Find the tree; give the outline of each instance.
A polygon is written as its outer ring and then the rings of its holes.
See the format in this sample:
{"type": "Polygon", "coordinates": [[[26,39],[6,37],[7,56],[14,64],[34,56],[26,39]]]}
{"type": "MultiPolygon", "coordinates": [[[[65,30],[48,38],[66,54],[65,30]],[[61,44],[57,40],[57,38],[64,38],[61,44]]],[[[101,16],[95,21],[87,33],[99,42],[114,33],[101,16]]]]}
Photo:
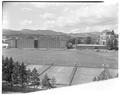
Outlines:
{"type": "Polygon", "coordinates": [[[14,84],[20,84],[20,80],[21,82],[20,77],[20,64],[17,62],[15,62],[13,69],[13,77],[12,75],[13,79],[12,77],[13,80],[12,80],[14,84]]]}
{"type": "Polygon", "coordinates": [[[2,57],[2,64],[3,64],[5,60],[3,55],[2,57]]]}
{"type": "Polygon", "coordinates": [[[27,84],[27,72],[26,67],[23,62],[22,62],[20,66],[20,82],[22,87],[26,86],[24,85],[27,84]]]}
{"type": "Polygon", "coordinates": [[[112,31],[112,35],[114,35],[115,34],[113,29],[112,31]]]}
{"type": "Polygon", "coordinates": [[[56,86],[56,80],[54,76],[53,76],[51,80],[51,84],[52,88],[55,88],[56,86]]]}
{"type": "Polygon", "coordinates": [[[9,78],[9,66],[8,68],[9,62],[9,58],[7,57],[4,58],[3,56],[2,65],[2,80],[6,81],[6,84],[8,82],[9,78]]]}
{"type": "Polygon", "coordinates": [[[72,38],[68,40],[69,43],[76,44],[81,44],[81,38],[79,37],[75,37],[77,38],[72,38]]]}
{"type": "Polygon", "coordinates": [[[116,39],[114,39],[113,44],[114,49],[117,50],[118,50],[118,40],[116,39]]]}
{"type": "Polygon", "coordinates": [[[8,62],[7,68],[8,72],[7,77],[7,81],[10,83],[11,87],[13,86],[12,79],[13,67],[14,67],[13,63],[14,63],[12,58],[11,56],[8,62]]]}
{"type": "Polygon", "coordinates": [[[73,48],[73,44],[71,42],[67,42],[66,45],[67,49],[69,49],[73,48]]]}
{"type": "Polygon", "coordinates": [[[93,82],[94,81],[106,80],[112,78],[112,76],[107,68],[103,68],[105,69],[97,76],[93,78],[93,82]]]}
{"type": "Polygon", "coordinates": [[[30,69],[28,69],[27,72],[27,83],[28,87],[30,83],[31,85],[32,79],[32,73],[30,69]]]}
{"type": "Polygon", "coordinates": [[[40,84],[39,73],[38,73],[36,68],[35,67],[32,71],[32,79],[31,77],[32,81],[32,85],[34,85],[34,87],[37,86],[41,85],[40,84]]]}
{"type": "Polygon", "coordinates": [[[70,43],[75,44],[76,38],[72,38],[67,41],[70,43]]]}
{"type": "MultiPolygon", "coordinates": [[[[28,79],[31,79],[31,75],[31,71],[27,71],[26,68],[25,64],[22,62],[21,64],[18,62],[14,62],[11,56],[10,58],[7,57],[2,57],[2,81],[6,82],[6,85],[9,86],[10,84],[11,88],[14,86],[20,86],[25,87],[27,85],[28,81],[28,79]],[[28,78],[29,76],[30,78],[28,78]]],[[[33,70],[33,72],[36,76],[37,71],[36,73],[36,70],[33,70]]],[[[37,80],[35,77],[33,79],[37,80]]]]}
{"type": "Polygon", "coordinates": [[[112,50],[114,47],[113,43],[113,39],[108,39],[107,42],[107,49],[112,50]]]}
{"type": "Polygon", "coordinates": [[[51,80],[46,73],[42,81],[42,87],[48,89],[52,88],[50,81],[51,80]]]}
{"type": "Polygon", "coordinates": [[[3,55],[2,57],[2,80],[5,80],[5,76],[4,78],[5,72],[5,60],[3,55]]]}
{"type": "Polygon", "coordinates": [[[7,56],[4,61],[4,63],[6,66],[9,62],[9,58],[7,56]]]}
{"type": "Polygon", "coordinates": [[[81,39],[79,37],[77,40],[77,44],[81,44],[81,39]]]}
{"type": "Polygon", "coordinates": [[[91,44],[92,40],[92,38],[88,36],[89,37],[86,37],[85,43],[87,44],[91,44]]]}

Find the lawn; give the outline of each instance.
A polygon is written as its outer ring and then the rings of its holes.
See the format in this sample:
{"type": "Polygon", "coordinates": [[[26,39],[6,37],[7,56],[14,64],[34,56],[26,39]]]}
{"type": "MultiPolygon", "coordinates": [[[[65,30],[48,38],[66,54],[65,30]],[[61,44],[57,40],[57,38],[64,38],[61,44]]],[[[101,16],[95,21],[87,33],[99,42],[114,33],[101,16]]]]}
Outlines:
{"type": "Polygon", "coordinates": [[[78,64],[78,66],[95,67],[102,67],[104,62],[108,67],[113,68],[117,68],[118,66],[118,53],[117,51],[107,52],[96,52],[93,50],[52,50],[54,49],[50,50],[46,50],[32,49],[3,49],[2,53],[4,56],[13,57],[13,59],[17,61],[22,62],[22,61],[26,63],[24,64],[33,65],[50,64],[58,65],[75,66],[73,65],[78,64]]]}

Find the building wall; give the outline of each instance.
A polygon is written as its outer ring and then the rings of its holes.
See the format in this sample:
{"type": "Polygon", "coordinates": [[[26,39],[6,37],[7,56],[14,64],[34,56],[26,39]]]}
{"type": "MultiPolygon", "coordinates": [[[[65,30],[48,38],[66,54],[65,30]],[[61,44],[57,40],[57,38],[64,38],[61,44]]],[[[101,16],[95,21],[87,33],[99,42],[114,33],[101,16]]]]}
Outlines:
{"type": "Polygon", "coordinates": [[[66,48],[66,40],[63,40],[57,37],[50,37],[46,36],[42,36],[36,39],[34,38],[21,38],[15,39],[10,41],[10,47],[13,48],[66,48]]]}
{"type": "Polygon", "coordinates": [[[66,48],[66,41],[65,40],[61,40],[60,45],[61,48],[66,48]]]}
{"type": "Polygon", "coordinates": [[[12,48],[16,48],[16,40],[10,40],[9,43],[9,47],[12,48]]]}
{"type": "Polygon", "coordinates": [[[106,31],[106,33],[101,33],[100,38],[100,44],[102,45],[106,45],[107,43],[108,38],[109,39],[113,39],[114,37],[114,35],[113,35],[109,33],[109,35],[106,31]]]}
{"type": "Polygon", "coordinates": [[[18,39],[17,42],[17,48],[34,48],[34,40],[32,39],[18,39]]]}
{"type": "Polygon", "coordinates": [[[38,40],[38,48],[48,48],[49,44],[49,40],[46,36],[46,38],[44,37],[40,37],[38,40]]]}
{"type": "Polygon", "coordinates": [[[42,37],[38,39],[38,48],[65,48],[66,46],[66,42],[61,40],[61,39],[54,37],[56,38],[43,37],[42,37]]]}

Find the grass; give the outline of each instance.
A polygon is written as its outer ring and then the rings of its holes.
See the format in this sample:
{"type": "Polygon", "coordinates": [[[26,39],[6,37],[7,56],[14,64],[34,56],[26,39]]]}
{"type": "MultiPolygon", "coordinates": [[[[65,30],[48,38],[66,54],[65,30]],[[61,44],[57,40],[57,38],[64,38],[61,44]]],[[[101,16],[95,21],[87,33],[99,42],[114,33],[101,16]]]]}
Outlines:
{"type": "Polygon", "coordinates": [[[50,64],[58,65],[75,66],[73,65],[78,64],[78,66],[95,67],[95,68],[99,67],[102,67],[103,63],[107,65],[108,67],[113,68],[117,68],[118,66],[118,53],[117,51],[104,53],[98,52],[93,51],[95,50],[47,50],[31,49],[3,49],[2,53],[4,56],[13,57],[13,59],[17,61],[22,62],[22,61],[29,65],[33,65],[50,64]]]}

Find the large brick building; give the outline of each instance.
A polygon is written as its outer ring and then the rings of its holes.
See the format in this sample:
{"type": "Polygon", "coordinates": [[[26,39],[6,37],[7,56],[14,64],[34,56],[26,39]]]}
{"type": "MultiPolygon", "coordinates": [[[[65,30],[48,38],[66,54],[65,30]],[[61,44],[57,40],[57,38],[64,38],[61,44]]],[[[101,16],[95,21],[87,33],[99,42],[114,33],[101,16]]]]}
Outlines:
{"type": "Polygon", "coordinates": [[[58,35],[54,36],[50,35],[40,35],[38,36],[30,36],[24,37],[26,36],[22,37],[24,36],[20,36],[10,40],[9,46],[12,48],[66,48],[66,43],[68,39],[69,38],[62,36],[64,35],[58,35]]]}

